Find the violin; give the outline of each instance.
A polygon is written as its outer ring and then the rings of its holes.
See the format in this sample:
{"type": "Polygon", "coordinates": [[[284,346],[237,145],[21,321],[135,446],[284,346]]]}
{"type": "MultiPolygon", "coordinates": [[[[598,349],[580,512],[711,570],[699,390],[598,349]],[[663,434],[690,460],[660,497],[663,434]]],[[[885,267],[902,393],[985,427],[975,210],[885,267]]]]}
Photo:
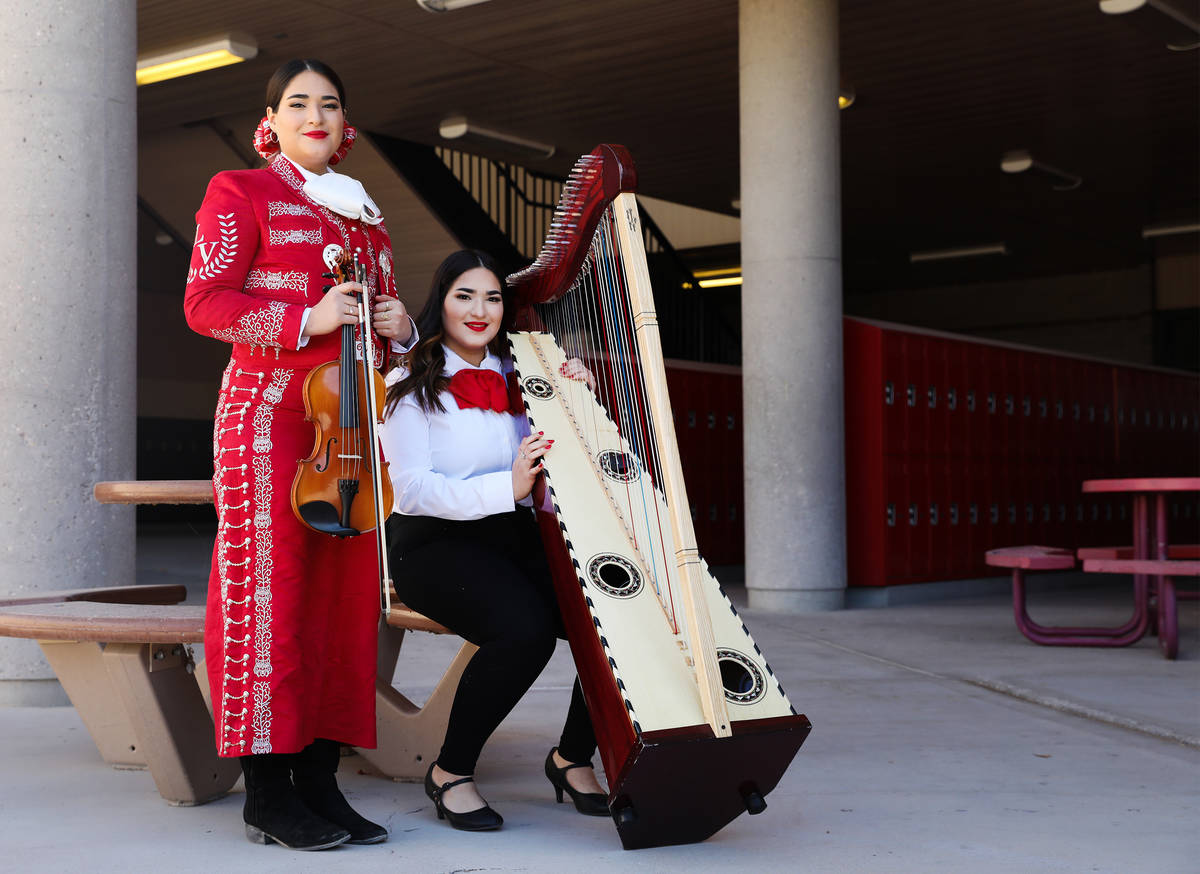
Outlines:
{"type": "MultiPolygon", "coordinates": [[[[292,507],[298,519],[311,530],[342,538],[356,536],[376,528],[392,507],[393,491],[386,464],[381,461],[375,425],[382,419],[385,389],[384,380],[372,365],[373,357],[370,309],[363,287],[359,316],[364,352],[361,361],[356,354],[355,324],[342,325],[340,358],[317,366],[307,375],[303,388],[307,421],[314,423],[315,441],[311,456],[299,462],[291,493],[292,507]]],[[[365,270],[355,254],[343,249],[331,266],[336,284],[353,281],[365,284],[365,270]]],[[[381,575],[387,579],[386,549],[380,548],[381,575]]]]}

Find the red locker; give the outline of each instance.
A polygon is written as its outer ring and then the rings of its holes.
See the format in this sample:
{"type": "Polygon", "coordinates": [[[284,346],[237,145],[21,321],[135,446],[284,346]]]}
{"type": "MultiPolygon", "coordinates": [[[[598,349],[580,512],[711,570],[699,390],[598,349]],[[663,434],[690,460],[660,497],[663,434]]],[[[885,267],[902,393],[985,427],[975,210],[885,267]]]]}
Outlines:
{"type": "Polygon", "coordinates": [[[991,374],[992,379],[988,394],[987,404],[990,439],[993,458],[1001,460],[1007,464],[1011,460],[1019,457],[1019,450],[1016,407],[1020,384],[1018,359],[1015,352],[1006,349],[994,348],[989,351],[994,361],[991,374]]]}
{"type": "Polygon", "coordinates": [[[943,457],[932,457],[927,462],[928,499],[925,505],[924,521],[927,533],[926,541],[928,548],[926,579],[931,581],[953,579],[955,542],[949,519],[952,488],[949,458],[943,457]]]}
{"type": "Polygon", "coordinates": [[[931,458],[945,458],[950,452],[947,399],[946,395],[947,373],[947,349],[948,341],[939,337],[927,336],[922,338],[924,342],[924,364],[920,386],[921,396],[918,403],[925,408],[927,430],[926,454],[931,458]]]}
{"type": "Polygon", "coordinates": [[[911,567],[911,528],[909,520],[910,488],[910,461],[890,455],[884,459],[884,474],[886,485],[884,498],[885,548],[885,584],[892,585],[911,582],[913,578],[911,567]]]}
{"type": "Polygon", "coordinates": [[[908,463],[910,473],[908,499],[905,523],[909,542],[909,574],[912,582],[930,581],[933,564],[931,534],[929,522],[929,510],[932,500],[932,482],[929,458],[911,458],[908,463]]]}
{"type": "Polygon", "coordinates": [[[916,334],[903,334],[903,343],[907,364],[904,386],[904,403],[907,434],[908,454],[913,457],[927,457],[930,452],[930,413],[924,393],[929,371],[928,352],[928,337],[916,334]]]}
{"type": "Polygon", "coordinates": [[[978,462],[972,466],[969,475],[967,517],[971,542],[970,551],[978,566],[983,565],[983,555],[989,549],[1009,544],[1001,542],[999,525],[1000,515],[1000,499],[997,473],[1001,472],[996,465],[985,462],[978,462]]]}
{"type": "Polygon", "coordinates": [[[906,398],[906,388],[909,383],[910,362],[906,355],[905,334],[892,330],[882,330],[880,339],[882,350],[882,365],[884,412],[882,426],[883,453],[903,458],[909,451],[909,409],[906,398]]]}
{"type": "Polygon", "coordinates": [[[970,344],[957,340],[946,340],[945,345],[945,417],[947,432],[946,442],[948,455],[952,458],[968,458],[973,456],[971,423],[973,414],[968,409],[968,391],[972,399],[972,407],[977,393],[972,388],[972,371],[973,359],[970,353],[970,344]]]}
{"type": "MultiPolygon", "coordinates": [[[[1013,398],[1013,411],[1009,419],[1012,457],[1018,459],[1023,470],[1036,460],[1038,452],[1035,385],[1039,375],[1039,355],[1014,349],[1009,356],[1010,372],[1014,378],[1010,384],[1013,398]]],[[[1006,410],[1008,402],[1006,396],[1006,410]]]]}

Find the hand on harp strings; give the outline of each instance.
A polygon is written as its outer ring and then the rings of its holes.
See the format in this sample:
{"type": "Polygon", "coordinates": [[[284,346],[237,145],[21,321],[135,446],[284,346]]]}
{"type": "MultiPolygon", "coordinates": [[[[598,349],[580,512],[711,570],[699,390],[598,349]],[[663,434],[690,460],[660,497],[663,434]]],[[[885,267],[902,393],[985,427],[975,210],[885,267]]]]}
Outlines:
{"type": "Polygon", "coordinates": [[[576,357],[569,359],[562,364],[559,369],[559,373],[563,376],[569,379],[583,381],[591,391],[595,392],[597,383],[594,373],[584,365],[581,359],[576,357]]]}

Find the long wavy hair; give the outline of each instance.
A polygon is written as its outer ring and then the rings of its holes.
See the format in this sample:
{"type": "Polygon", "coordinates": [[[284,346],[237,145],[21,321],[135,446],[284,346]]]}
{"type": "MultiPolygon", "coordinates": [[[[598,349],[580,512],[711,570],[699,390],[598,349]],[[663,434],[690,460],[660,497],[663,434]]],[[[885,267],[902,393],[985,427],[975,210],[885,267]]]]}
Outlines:
{"type": "Polygon", "coordinates": [[[487,347],[494,354],[504,358],[506,333],[512,322],[511,294],[495,259],[483,251],[468,249],[458,251],[448,256],[435,271],[429,296],[423,308],[415,320],[420,340],[408,356],[409,374],[388,388],[385,409],[390,413],[401,399],[410,393],[415,394],[418,405],[427,412],[446,412],[438,396],[449,385],[449,378],[443,374],[445,365],[443,312],[446,295],[464,273],[480,266],[497,277],[500,285],[504,311],[499,332],[487,347]]]}

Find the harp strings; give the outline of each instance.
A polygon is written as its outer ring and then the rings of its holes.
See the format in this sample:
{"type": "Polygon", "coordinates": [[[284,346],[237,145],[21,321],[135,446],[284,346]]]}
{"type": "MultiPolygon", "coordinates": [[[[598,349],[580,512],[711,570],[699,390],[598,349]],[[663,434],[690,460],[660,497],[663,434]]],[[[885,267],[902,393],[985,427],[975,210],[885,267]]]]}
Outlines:
{"type": "Polygon", "coordinates": [[[664,532],[662,474],[660,450],[644,387],[643,365],[637,346],[634,321],[615,229],[615,217],[610,207],[605,213],[594,236],[583,268],[570,290],[551,303],[538,305],[538,315],[569,359],[578,358],[592,372],[596,383],[594,392],[582,380],[558,379],[582,430],[594,463],[603,458],[618,471],[617,480],[597,470],[618,508],[651,577],[651,582],[673,629],[678,632],[675,609],[673,548],[669,546],[664,532]],[[619,433],[614,437],[592,402],[597,401],[619,433]]]}

